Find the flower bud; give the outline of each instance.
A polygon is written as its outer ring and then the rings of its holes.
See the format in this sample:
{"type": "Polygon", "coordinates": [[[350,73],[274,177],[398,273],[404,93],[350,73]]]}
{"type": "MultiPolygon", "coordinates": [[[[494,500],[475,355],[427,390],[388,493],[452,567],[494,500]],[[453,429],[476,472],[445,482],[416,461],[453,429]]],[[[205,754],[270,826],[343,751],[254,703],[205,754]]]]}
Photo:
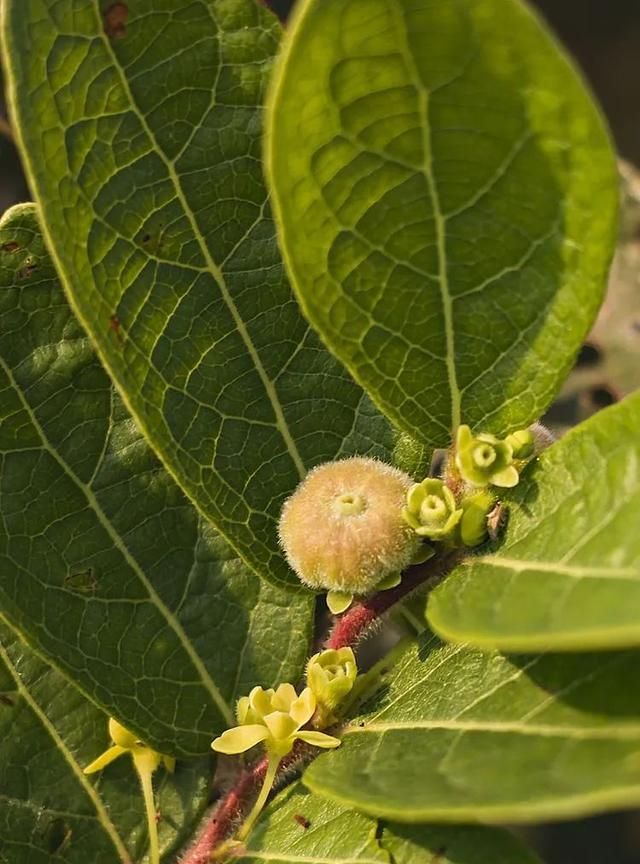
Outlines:
{"type": "Polygon", "coordinates": [[[529,459],[534,453],[535,440],[531,429],[522,429],[508,435],[505,440],[512,448],[513,458],[517,460],[529,459]]]}
{"type": "Polygon", "coordinates": [[[486,489],[475,493],[466,498],[461,502],[462,510],[462,516],[459,528],[461,541],[465,546],[472,547],[479,545],[488,538],[488,530],[487,517],[496,505],[496,497],[486,489]]]}
{"type": "Polygon", "coordinates": [[[306,681],[308,686],[314,694],[319,705],[331,709],[335,708],[348,694],[352,689],[357,676],[357,667],[353,650],[347,646],[339,649],[328,649],[312,656],[307,665],[306,681]]]}
{"type": "Polygon", "coordinates": [[[486,434],[475,436],[471,433],[470,427],[466,425],[461,425],[458,430],[456,445],[455,463],[463,479],[473,486],[484,486],[491,484],[501,487],[512,487],[518,484],[519,478],[518,472],[513,463],[513,449],[510,443],[500,440],[494,436],[486,434]]]}
{"type": "Polygon", "coordinates": [[[324,464],[311,471],[283,507],[279,528],[280,542],[289,563],[302,581],[311,587],[350,595],[371,593],[381,581],[400,572],[410,564],[419,541],[401,515],[407,492],[412,483],[411,478],[397,469],[373,459],[355,457],[324,464]]]}
{"type": "Polygon", "coordinates": [[[407,505],[403,510],[403,518],[414,530],[417,535],[434,540],[443,540],[452,537],[456,530],[456,526],[462,517],[462,510],[457,507],[454,495],[441,479],[428,478],[410,489],[407,496],[407,505]]]}

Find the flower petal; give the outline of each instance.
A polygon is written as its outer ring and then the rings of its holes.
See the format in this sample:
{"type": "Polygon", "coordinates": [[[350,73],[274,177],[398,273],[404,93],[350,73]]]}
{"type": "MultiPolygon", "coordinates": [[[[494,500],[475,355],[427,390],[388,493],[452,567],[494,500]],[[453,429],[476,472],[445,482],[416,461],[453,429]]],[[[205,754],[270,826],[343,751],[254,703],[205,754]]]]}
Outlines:
{"type": "Polygon", "coordinates": [[[275,692],[273,689],[264,690],[262,687],[256,686],[251,691],[249,695],[249,700],[251,708],[257,717],[261,717],[273,710],[272,702],[275,692]]]}
{"type": "Polygon", "coordinates": [[[280,711],[290,712],[289,710],[294,701],[299,697],[294,687],[289,683],[282,683],[276,689],[274,698],[272,699],[273,709],[280,711]]]}
{"type": "Polygon", "coordinates": [[[517,470],[512,464],[500,472],[491,476],[491,483],[496,486],[508,488],[511,488],[517,485],[519,481],[519,475],[517,470]]]}
{"type": "Polygon", "coordinates": [[[249,697],[243,695],[238,701],[236,707],[236,717],[240,725],[244,724],[247,718],[248,711],[250,710],[250,702],[249,697]]]}
{"type": "Polygon", "coordinates": [[[290,715],[296,723],[298,728],[308,722],[314,714],[316,707],[316,698],[312,690],[307,686],[301,694],[291,706],[290,711],[290,715]]]}
{"type": "Polygon", "coordinates": [[[256,724],[243,726],[234,727],[226,731],[212,742],[211,747],[217,752],[231,755],[243,752],[249,749],[269,737],[269,733],[266,726],[256,724]]]}
{"type": "Polygon", "coordinates": [[[272,738],[281,741],[290,738],[296,731],[299,725],[287,712],[276,711],[269,714],[264,717],[264,722],[272,738]]]}
{"type": "Polygon", "coordinates": [[[101,770],[121,755],[127,751],[127,748],[118,745],[114,745],[110,747],[94,760],[84,769],[83,773],[88,774],[96,772],[101,770]]]}
{"type": "Polygon", "coordinates": [[[318,731],[301,731],[296,734],[296,737],[311,745],[325,749],[335,748],[341,744],[341,740],[318,731]]]}

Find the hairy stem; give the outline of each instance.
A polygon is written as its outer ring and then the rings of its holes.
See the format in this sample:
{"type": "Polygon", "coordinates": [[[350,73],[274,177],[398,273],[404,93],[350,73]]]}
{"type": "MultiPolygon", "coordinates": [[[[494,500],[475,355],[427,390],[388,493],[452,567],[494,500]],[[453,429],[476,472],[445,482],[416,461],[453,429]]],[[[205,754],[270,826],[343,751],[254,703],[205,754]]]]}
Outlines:
{"type": "MultiPolygon", "coordinates": [[[[460,552],[456,551],[449,554],[430,559],[426,562],[408,569],[399,585],[353,606],[337,621],[325,645],[329,648],[354,647],[364,638],[377,620],[395,604],[423,584],[434,582],[454,567],[459,562],[460,552]]],[[[195,842],[181,859],[181,864],[209,864],[213,851],[228,838],[237,823],[247,811],[257,787],[263,784],[259,799],[254,806],[255,810],[266,787],[265,800],[274,783],[264,781],[270,764],[269,759],[265,756],[241,773],[235,783],[223,796],[203,822],[203,826],[195,842]]],[[[292,766],[302,761],[306,763],[320,753],[315,749],[298,742],[292,753],[280,762],[278,771],[273,773],[277,780],[287,775],[292,766]]],[[[245,832],[242,828],[242,838],[249,832],[245,832]]]]}

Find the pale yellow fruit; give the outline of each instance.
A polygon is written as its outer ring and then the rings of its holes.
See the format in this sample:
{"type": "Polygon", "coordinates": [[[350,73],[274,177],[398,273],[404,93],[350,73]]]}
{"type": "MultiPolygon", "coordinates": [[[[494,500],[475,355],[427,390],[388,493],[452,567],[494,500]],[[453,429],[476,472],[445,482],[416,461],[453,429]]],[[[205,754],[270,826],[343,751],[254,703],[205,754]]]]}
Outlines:
{"type": "Polygon", "coordinates": [[[279,526],[280,542],[289,563],[302,581],[314,589],[334,590],[363,595],[371,592],[381,580],[404,569],[410,564],[420,540],[402,518],[407,492],[414,482],[407,474],[379,461],[367,458],[354,457],[324,464],[312,470],[284,505],[279,526]]]}

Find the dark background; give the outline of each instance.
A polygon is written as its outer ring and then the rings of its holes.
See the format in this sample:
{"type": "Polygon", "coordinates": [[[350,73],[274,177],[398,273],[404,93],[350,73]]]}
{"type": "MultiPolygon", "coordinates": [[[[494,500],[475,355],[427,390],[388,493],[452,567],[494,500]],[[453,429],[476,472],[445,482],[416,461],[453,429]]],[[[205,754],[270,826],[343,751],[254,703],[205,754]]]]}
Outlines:
{"type": "MultiPolygon", "coordinates": [[[[583,69],[608,117],[620,155],[640,167],[640,0],[530,0],[541,12],[583,69]]],[[[538,850],[547,864],[640,864],[640,812],[610,814],[586,820],[559,823],[521,831],[538,850]]],[[[29,198],[15,149],[5,135],[0,135],[0,212],[12,204],[29,198]]],[[[270,0],[269,4],[284,18],[293,5],[292,0],[270,0]]],[[[630,682],[630,686],[638,686],[638,682],[630,682]]]]}

